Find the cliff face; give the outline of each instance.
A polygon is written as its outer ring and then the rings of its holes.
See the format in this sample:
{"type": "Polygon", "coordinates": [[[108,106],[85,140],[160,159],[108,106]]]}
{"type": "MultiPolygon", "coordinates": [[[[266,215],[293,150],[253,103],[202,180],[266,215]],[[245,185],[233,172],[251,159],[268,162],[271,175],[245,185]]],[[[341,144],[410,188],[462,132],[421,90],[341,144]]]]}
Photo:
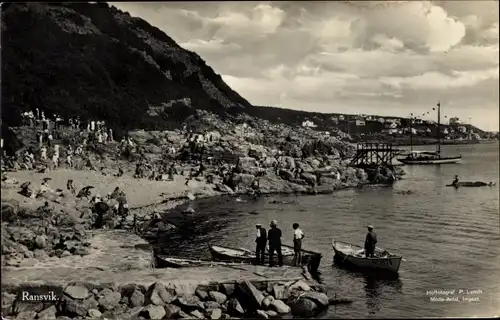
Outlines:
{"type": "Polygon", "coordinates": [[[2,6],[2,121],[9,126],[19,124],[20,112],[37,108],[50,113],[57,113],[66,116],[79,116],[84,119],[95,118],[107,120],[112,126],[123,128],[167,129],[179,125],[181,119],[193,113],[195,109],[203,109],[219,114],[234,114],[251,107],[250,103],[226,85],[223,81],[197,54],[183,49],[164,33],[141,19],[132,17],[128,14],[106,4],[73,3],[29,4],[18,3],[2,6]]]}

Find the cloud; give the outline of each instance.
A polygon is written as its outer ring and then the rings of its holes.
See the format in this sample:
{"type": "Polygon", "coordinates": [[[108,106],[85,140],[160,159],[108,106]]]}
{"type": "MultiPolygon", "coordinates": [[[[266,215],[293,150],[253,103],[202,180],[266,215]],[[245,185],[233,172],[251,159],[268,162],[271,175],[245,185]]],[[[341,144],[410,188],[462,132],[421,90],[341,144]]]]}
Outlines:
{"type": "Polygon", "coordinates": [[[274,2],[116,3],[112,5],[143,18],[164,31],[182,46],[199,54],[230,86],[256,105],[267,105],[314,111],[406,115],[413,111],[430,109],[439,100],[450,103],[446,109],[451,115],[464,116],[468,111],[478,124],[498,130],[498,111],[498,75],[499,71],[498,4],[492,1],[468,2],[464,1],[330,2],[308,2],[280,1],[274,2]]]}

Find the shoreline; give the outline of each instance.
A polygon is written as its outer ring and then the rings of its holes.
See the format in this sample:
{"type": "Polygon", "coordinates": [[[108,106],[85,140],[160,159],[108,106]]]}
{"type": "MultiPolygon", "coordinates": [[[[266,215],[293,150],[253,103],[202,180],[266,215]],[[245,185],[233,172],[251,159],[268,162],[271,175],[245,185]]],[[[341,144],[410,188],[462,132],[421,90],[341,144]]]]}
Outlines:
{"type": "MultiPolygon", "coordinates": [[[[130,163],[111,162],[106,160],[100,163],[108,170],[81,170],[62,168],[41,173],[25,170],[6,172],[2,180],[1,196],[2,204],[2,218],[2,265],[11,279],[16,279],[17,287],[36,285],[46,282],[62,282],[67,288],[78,274],[85,278],[86,286],[118,281],[121,285],[143,283],[145,287],[143,294],[153,289],[155,279],[164,279],[162,285],[169,286],[172,280],[182,278],[187,271],[194,278],[181,281],[181,287],[194,281],[233,281],[238,286],[242,278],[249,280],[261,279],[269,284],[273,278],[261,275],[272,271],[276,268],[250,269],[228,272],[224,266],[201,267],[195,269],[154,269],[154,245],[146,242],[147,236],[158,237],[158,232],[176,232],[182,224],[171,223],[170,213],[193,200],[223,197],[251,197],[253,193],[252,184],[257,176],[254,166],[242,165],[242,171],[233,174],[235,191],[218,181],[209,183],[204,177],[190,179],[186,186],[186,176],[176,174],[172,181],[156,180],[133,177],[130,163]],[[118,230],[98,230],[91,227],[94,213],[88,198],[78,199],[66,189],[66,182],[72,179],[76,190],[92,185],[93,194],[103,196],[111,193],[118,186],[126,195],[130,209],[126,217],[111,216],[114,226],[119,225],[116,220],[124,218],[118,230]],[[54,191],[45,192],[38,198],[29,198],[18,194],[21,183],[30,182],[32,190],[37,193],[43,178],[50,178],[49,185],[54,191]],[[127,168],[122,176],[116,177],[109,171],[120,165],[127,168]],[[154,222],[163,221],[164,228],[154,222]],[[136,217],[142,224],[136,225],[136,217]],[[43,209],[46,202],[50,208],[43,209]]],[[[266,174],[259,178],[259,196],[332,194],[336,191],[354,188],[368,182],[365,170],[348,167],[348,161],[335,159],[329,161],[313,159],[296,159],[299,168],[308,167],[299,177],[292,173],[295,165],[276,170],[271,166],[265,167],[266,174]],[[342,173],[342,180],[335,180],[331,171],[342,173]]],[[[288,314],[295,304],[299,303],[299,310],[291,313],[311,315],[326,306],[327,295],[321,297],[322,308],[313,303],[283,300],[280,306],[288,314]],[[300,311],[304,303],[309,307],[309,311],[300,311]]],[[[112,295],[118,296],[115,286],[103,288],[112,295]]],[[[58,311],[58,315],[76,315],[72,310],[58,311]]],[[[316,282],[306,274],[304,279],[311,281],[309,287],[316,282]]],[[[269,306],[261,310],[253,306],[251,312],[268,310],[269,306]]],[[[187,163],[181,163],[182,171],[191,166],[187,163]]],[[[143,304],[140,312],[147,312],[148,305],[143,304]]],[[[79,316],[91,315],[87,311],[80,311],[79,316]]],[[[23,312],[20,308],[10,310],[16,314],[23,312]]],[[[98,311],[104,314],[106,307],[101,305],[98,311]]],[[[28,310],[40,316],[41,310],[28,310]]],[[[95,293],[94,299],[98,301],[101,293],[95,293]]],[[[283,281],[291,276],[284,275],[279,277],[283,281]]],[[[205,315],[200,318],[207,317],[208,308],[204,308],[205,315]]],[[[220,311],[229,316],[227,308],[220,311]]],[[[208,177],[215,168],[207,170],[208,177]]],[[[291,268],[295,272],[301,268],[291,268]]],[[[288,161],[295,161],[291,156],[288,161]]]]}
{"type": "MultiPolygon", "coordinates": [[[[9,280],[4,285],[2,310],[4,315],[8,314],[20,317],[40,318],[46,314],[71,317],[118,317],[132,320],[140,315],[153,319],[161,319],[166,317],[226,319],[230,317],[258,316],[267,318],[292,313],[296,315],[313,316],[327,308],[331,300],[335,303],[339,299],[329,299],[322,286],[312,279],[306,270],[291,267],[271,268],[260,266],[244,265],[236,267],[219,266],[179,269],[157,269],[153,267],[154,257],[152,246],[130,230],[105,230],[85,229],[89,244],[87,252],[81,255],[70,254],[41,258],[37,256],[23,259],[17,264],[6,263],[2,254],[3,274],[9,280]],[[46,302],[42,304],[24,303],[18,300],[19,292],[26,291],[33,295],[50,287],[59,294],[57,302],[46,302]],[[172,298],[152,304],[154,292],[166,288],[172,298]],[[257,300],[251,307],[244,304],[248,298],[257,300]],[[74,291],[85,292],[85,298],[74,295],[74,291]],[[131,302],[134,295],[142,298],[137,302],[131,302]],[[273,301],[269,303],[261,302],[266,298],[273,301]],[[135,288],[132,293],[123,288],[135,288]],[[228,286],[233,288],[232,292],[226,290],[228,286]],[[205,295],[199,291],[207,291],[205,295]]],[[[149,193],[141,192],[146,199],[135,198],[140,205],[132,208],[131,212],[140,213],[146,216],[150,213],[176,208],[190,201],[185,193],[197,194],[197,198],[206,199],[229,195],[221,192],[213,192],[203,183],[195,183],[181,190],[175,190],[182,178],[169,182],[157,182],[165,189],[176,191],[168,194],[152,194],[150,189],[144,188],[149,193]],[[148,204],[147,200],[157,200],[157,202],[148,204]]],[[[9,177],[19,180],[28,176],[34,182],[44,176],[52,177],[52,182],[64,181],[68,175],[84,175],[88,177],[83,184],[94,180],[99,187],[106,186],[111,189],[115,186],[108,183],[110,178],[130,195],[137,186],[156,182],[101,176],[96,172],[75,172],[67,170],[56,170],[43,175],[25,171],[9,173],[9,177]]],[[[2,205],[13,200],[19,201],[19,209],[31,211],[47,199],[30,199],[17,194],[19,183],[9,187],[2,183],[2,205]]],[[[81,223],[87,218],[77,213],[82,210],[82,201],[50,202],[66,215],[71,215],[81,223]],[[69,210],[72,205],[79,209],[69,210]]],[[[270,192],[265,195],[290,194],[298,192],[270,192]]],[[[245,196],[249,193],[239,192],[232,196],[245,196]]],[[[2,220],[2,230],[8,222],[2,220]]],[[[24,226],[25,233],[31,227],[24,226]]],[[[341,190],[349,187],[341,185],[341,190]]]]}

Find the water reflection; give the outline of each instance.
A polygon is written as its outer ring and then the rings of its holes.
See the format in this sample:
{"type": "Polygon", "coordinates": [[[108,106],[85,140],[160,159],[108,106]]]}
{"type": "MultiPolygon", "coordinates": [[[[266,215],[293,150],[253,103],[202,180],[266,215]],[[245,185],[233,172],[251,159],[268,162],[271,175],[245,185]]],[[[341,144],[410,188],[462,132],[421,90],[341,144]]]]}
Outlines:
{"type": "Polygon", "coordinates": [[[391,296],[402,293],[402,283],[397,275],[390,276],[370,275],[363,275],[364,287],[366,298],[366,304],[368,311],[369,315],[374,315],[379,312],[382,306],[381,301],[385,301],[391,296]]]}

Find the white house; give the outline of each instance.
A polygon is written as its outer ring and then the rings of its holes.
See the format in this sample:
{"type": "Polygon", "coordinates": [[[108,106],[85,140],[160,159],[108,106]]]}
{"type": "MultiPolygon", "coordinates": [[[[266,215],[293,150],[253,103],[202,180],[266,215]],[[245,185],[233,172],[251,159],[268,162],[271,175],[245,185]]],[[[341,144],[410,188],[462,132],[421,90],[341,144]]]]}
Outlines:
{"type": "Polygon", "coordinates": [[[464,126],[460,126],[457,128],[459,132],[464,133],[468,132],[467,131],[467,128],[464,126]]]}
{"type": "Polygon", "coordinates": [[[344,121],[345,119],[346,118],[342,115],[339,115],[338,120],[340,121],[344,121]]]}
{"type": "Polygon", "coordinates": [[[426,131],[427,133],[431,133],[431,129],[429,128],[427,128],[426,131]]]}
{"type": "Polygon", "coordinates": [[[390,123],[386,123],[385,126],[387,128],[395,129],[399,126],[397,124],[393,122],[388,122],[390,123]]]}
{"type": "Polygon", "coordinates": [[[307,120],[302,123],[302,127],[306,127],[313,128],[318,126],[313,122],[309,120],[307,120]]]}
{"type": "Polygon", "coordinates": [[[383,118],[378,118],[378,120],[376,120],[380,123],[385,123],[385,119],[383,118]]]}
{"type": "MultiPolygon", "coordinates": [[[[415,128],[411,128],[411,134],[415,135],[417,134],[417,130],[415,128]]],[[[410,128],[404,128],[403,131],[405,133],[410,133],[410,128]]]]}
{"type": "Polygon", "coordinates": [[[446,128],[443,130],[443,134],[447,135],[448,134],[448,130],[446,128]]]}
{"type": "Polygon", "coordinates": [[[355,121],[356,126],[365,126],[366,124],[365,119],[361,118],[357,118],[355,121]]]}

